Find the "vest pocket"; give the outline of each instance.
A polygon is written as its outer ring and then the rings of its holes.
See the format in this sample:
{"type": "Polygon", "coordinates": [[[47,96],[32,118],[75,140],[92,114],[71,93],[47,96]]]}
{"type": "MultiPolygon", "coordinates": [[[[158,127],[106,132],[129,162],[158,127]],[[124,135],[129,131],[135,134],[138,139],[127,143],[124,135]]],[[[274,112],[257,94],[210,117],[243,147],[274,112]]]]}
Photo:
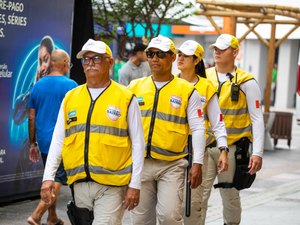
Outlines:
{"type": "Polygon", "coordinates": [[[181,128],[179,128],[172,126],[168,126],[167,129],[168,129],[168,133],[166,137],[164,138],[165,142],[166,149],[175,152],[182,152],[183,147],[187,144],[187,138],[188,134],[186,130],[181,128]]]}
{"type": "Polygon", "coordinates": [[[64,145],[68,146],[69,145],[73,143],[74,143],[75,139],[76,141],[76,136],[78,135],[75,134],[73,135],[72,135],[68,137],[66,137],[64,141],[64,145]]]}
{"type": "Polygon", "coordinates": [[[129,138],[127,137],[118,137],[110,135],[106,135],[108,136],[102,137],[99,139],[99,142],[105,145],[107,145],[115,147],[127,147],[129,145],[128,141],[129,143],[129,138]]]}

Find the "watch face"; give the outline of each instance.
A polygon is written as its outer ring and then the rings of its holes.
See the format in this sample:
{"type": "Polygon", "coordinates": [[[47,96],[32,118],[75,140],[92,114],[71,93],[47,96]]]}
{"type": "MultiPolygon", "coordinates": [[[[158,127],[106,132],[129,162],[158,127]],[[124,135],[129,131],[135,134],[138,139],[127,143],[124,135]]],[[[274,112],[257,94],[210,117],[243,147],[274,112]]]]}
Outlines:
{"type": "Polygon", "coordinates": [[[30,147],[37,147],[38,146],[37,142],[35,142],[31,144],[30,143],[30,147]]]}
{"type": "Polygon", "coordinates": [[[219,149],[220,151],[224,151],[229,152],[229,148],[225,147],[220,147],[219,149]]]}

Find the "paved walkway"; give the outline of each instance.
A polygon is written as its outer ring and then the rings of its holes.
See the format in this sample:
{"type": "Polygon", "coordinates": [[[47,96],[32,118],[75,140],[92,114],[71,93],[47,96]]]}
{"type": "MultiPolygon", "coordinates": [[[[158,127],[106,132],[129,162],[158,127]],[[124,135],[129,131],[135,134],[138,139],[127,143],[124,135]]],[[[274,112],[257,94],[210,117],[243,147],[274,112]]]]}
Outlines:
{"type": "MultiPolygon", "coordinates": [[[[286,140],[279,140],[276,151],[265,151],[263,168],[258,174],[253,186],[249,189],[241,191],[241,196],[243,208],[242,219],[241,225],[300,225],[300,215],[299,217],[300,204],[300,126],[297,126],[294,117],[293,122],[292,141],[290,150],[286,140]]],[[[0,206],[0,225],[22,225],[26,224],[26,219],[36,207],[38,200],[29,200],[21,201],[0,206]]],[[[207,225],[223,225],[221,201],[218,191],[213,190],[209,203],[209,207],[207,217],[207,225]]],[[[65,222],[65,225],[70,225],[66,213],[66,203],[71,198],[68,187],[63,187],[58,203],[58,213],[65,222]]],[[[130,225],[128,213],[126,212],[123,225],[130,225]]],[[[45,222],[46,218],[45,216],[42,221],[45,222]]]]}
{"type": "MultiPolygon", "coordinates": [[[[299,217],[300,202],[300,126],[296,125],[295,115],[293,120],[291,149],[289,149],[286,140],[279,140],[277,145],[274,151],[265,151],[264,156],[263,168],[257,175],[256,179],[251,188],[241,191],[241,196],[242,208],[243,208],[241,225],[300,225],[300,215],[299,217]]],[[[222,214],[221,199],[217,190],[213,190],[212,196],[209,201],[209,208],[207,218],[207,225],[223,225],[222,214]]],[[[289,111],[294,113],[294,109],[289,111]]]]}

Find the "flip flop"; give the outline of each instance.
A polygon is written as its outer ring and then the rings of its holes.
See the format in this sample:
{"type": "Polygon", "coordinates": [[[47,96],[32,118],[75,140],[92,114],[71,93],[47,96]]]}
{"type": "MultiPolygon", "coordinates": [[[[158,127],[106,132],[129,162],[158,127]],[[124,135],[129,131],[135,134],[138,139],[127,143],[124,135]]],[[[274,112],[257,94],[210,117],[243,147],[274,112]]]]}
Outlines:
{"type": "Polygon", "coordinates": [[[59,219],[56,223],[55,225],[64,225],[64,221],[60,219],[59,219]]]}
{"type": "Polygon", "coordinates": [[[27,223],[31,225],[41,225],[41,223],[36,221],[31,217],[33,216],[29,216],[27,219],[27,223]]]}
{"type": "MultiPolygon", "coordinates": [[[[62,219],[58,219],[56,223],[52,224],[55,225],[64,225],[64,221],[62,219]]],[[[48,225],[48,223],[43,223],[40,225],[48,225]]],[[[31,225],[35,225],[37,224],[33,224],[31,225]]],[[[39,225],[38,223],[37,225],[39,225]]]]}

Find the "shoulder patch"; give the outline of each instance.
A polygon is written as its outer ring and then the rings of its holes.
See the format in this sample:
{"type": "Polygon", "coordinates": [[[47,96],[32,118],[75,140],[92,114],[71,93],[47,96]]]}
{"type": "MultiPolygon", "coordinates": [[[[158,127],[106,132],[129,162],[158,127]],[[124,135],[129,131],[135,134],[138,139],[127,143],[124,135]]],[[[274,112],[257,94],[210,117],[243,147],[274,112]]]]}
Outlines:
{"type": "Polygon", "coordinates": [[[73,111],[68,112],[68,117],[67,124],[70,124],[72,122],[77,121],[77,114],[76,110],[71,110],[73,111]]]}

